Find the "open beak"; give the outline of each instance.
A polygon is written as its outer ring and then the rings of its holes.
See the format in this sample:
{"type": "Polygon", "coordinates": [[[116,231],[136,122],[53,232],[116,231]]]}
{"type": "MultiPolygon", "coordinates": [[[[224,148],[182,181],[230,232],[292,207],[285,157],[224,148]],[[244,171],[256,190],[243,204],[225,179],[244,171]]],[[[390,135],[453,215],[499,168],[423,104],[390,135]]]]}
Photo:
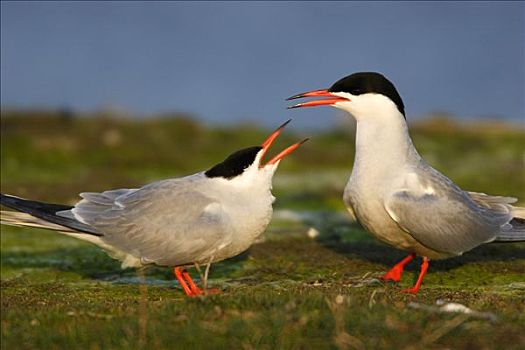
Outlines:
{"type": "Polygon", "coordinates": [[[275,164],[276,163],[286,156],[292,153],[304,143],[309,140],[307,138],[288,147],[275,156],[269,161],[263,165],[262,161],[268,150],[271,145],[279,135],[285,127],[291,120],[290,118],[269,135],[266,140],[262,143],[263,153],[260,159],[260,169],[267,165],[275,164]]]}
{"type": "Polygon", "coordinates": [[[338,96],[333,94],[326,89],[322,89],[320,90],[316,90],[295,95],[290,97],[286,99],[287,101],[295,99],[303,98],[308,97],[327,97],[326,99],[316,100],[306,102],[287,107],[288,109],[304,107],[311,107],[323,105],[330,105],[334,104],[338,102],[349,101],[349,99],[338,96]]]}

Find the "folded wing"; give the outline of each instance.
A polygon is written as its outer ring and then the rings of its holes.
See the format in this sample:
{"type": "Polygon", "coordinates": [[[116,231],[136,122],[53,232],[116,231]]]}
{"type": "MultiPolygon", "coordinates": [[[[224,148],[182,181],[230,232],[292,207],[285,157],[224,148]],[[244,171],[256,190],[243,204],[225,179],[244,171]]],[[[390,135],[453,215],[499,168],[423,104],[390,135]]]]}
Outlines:
{"type": "Polygon", "coordinates": [[[484,204],[478,202],[481,198],[478,194],[474,194],[475,200],[468,193],[461,190],[448,179],[426,178],[424,180],[414,181],[407,181],[408,185],[394,192],[386,198],[384,205],[386,210],[392,219],[404,230],[410,234],[418,241],[429,248],[440,252],[458,255],[483,243],[492,241],[496,238],[500,231],[512,218],[511,211],[508,205],[510,199],[503,197],[498,201],[493,197],[483,197],[484,204]]]}
{"type": "Polygon", "coordinates": [[[104,234],[103,241],[140,259],[145,263],[155,263],[161,265],[179,265],[196,262],[209,256],[219,245],[228,243],[231,239],[228,228],[229,219],[222,210],[220,204],[200,191],[196,183],[191,186],[179,179],[156,182],[139,189],[125,189],[95,193],[81,193],[82,200],[72,210],[60,213],[65,216],[73,216],[79,221],[94,227],[104,234]]]}

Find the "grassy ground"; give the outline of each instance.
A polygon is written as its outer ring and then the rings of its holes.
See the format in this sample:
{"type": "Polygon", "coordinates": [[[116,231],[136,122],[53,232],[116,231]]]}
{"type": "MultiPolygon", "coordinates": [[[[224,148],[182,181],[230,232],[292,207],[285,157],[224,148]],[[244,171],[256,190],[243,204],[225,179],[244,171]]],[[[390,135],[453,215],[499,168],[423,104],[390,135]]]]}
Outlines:
{"type": "MultiPolygon", "coordinates": [[[[374,240],[345,214],[340,198],[352,162],[353,148],[350,130],[310,134],[312,141],[282,163],[275,179],[276,211],[272,224],[259,242],[241,256],[212,266],[211,285],[223,290],[222,294],[187,300],[167,268],[154,267],[143,270],[120,270],[119,264],[91,245],[50,232],[1,226],[1,349],[26,348],[153,348],[330,349],[334,348],[379,349],[404,348],[524,349],[525,343],[525,244],[495,244],[482,246],[458,258],[433,262],[419,296],[408,296],[399,292],[414,282],[420,261],[411,265],[400,286],[380,283],[376,278],[404,254],[374,240]],[[436,301],[460,303],[483,314],[437,313],[436,301]],[[314,228],[321,233],[314,240],[306,234],[314,228]]],[[[79,191],[138,186],[153,180],[196,172],[221,160],[234,149],[260,143],[268,132],[248,124],[230,129],[205,127],[189,119],[160,119],[140,122],[104,117],[78,119],[43,113],[24,119],[5,114],[1,118],[1,191],[53,202],[73,203],[79,191]]],[[[432,164],[466,189],[525,198],[524,154],[525,131],[495,124],[459,126],[442,119],[413,125],[413,138],[421,153],[432,164]]],[[[306,135],[290,128],[275,147],[276,151],[306,135]]]]}

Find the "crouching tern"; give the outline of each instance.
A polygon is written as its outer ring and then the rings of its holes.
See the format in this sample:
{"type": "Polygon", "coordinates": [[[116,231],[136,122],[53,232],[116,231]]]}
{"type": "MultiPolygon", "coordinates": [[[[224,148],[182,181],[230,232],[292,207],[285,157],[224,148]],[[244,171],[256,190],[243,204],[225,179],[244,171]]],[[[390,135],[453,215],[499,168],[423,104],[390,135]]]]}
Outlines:
{"type": "Polygon", "coordinates": [[[175,276],[188,297],[204,294],[210,264],[235,256],[247,250],[268,225],[272,216],[272,204],[275,199],[271,192],[273,176],[281,160],[294,151],[307,139],[289,146],[265,163],[263,159],[274,141],[290,121],[288,120],[268,136],[262,145],[239,150],[208,170],[185,177],[158,181],[137,189],[119,189],[96,193],[88,192],[80,194],[81,200],[73,206],[44,203],[1,194],[1,204],[21,212],[1,211],[2,224],[50,229],[97,245],[114,258],[121,260],[123,267],[139,267],[150,264],[173,267],[175,276]],[[203,289],[197,287],[186,270],[188,266],[195,265],[198,270],[200,264],[207,265],[206,272],[202,277],[203,289]]]}
{"type": "Polygon", "coordinates": [[[400,281],[404,266],[418,255],[423,257],[420,274],[414,286],[404,292],[417,294],[431,259],[441,259],[459,255],[482,244],[495,241],[525,241],[525,208],[511,206],[517,199],[464,191],[445,176],[426,163],[417,152],[409,135],[403,102],[394,85],[381,74],[372,72],[361,72],[342,78],[329,88],[302,93],[288,98],[290,100],[307,97],[325,97],[294,105],[288,108],[308,107],[330,105],[348,112],[356,121],[356,153],[352,172],[343,196],[346,207],[371,234],[380,240],[397,248],[410,252],[409,256],[402,260],[383,276],[383,280],[400,281]]]}

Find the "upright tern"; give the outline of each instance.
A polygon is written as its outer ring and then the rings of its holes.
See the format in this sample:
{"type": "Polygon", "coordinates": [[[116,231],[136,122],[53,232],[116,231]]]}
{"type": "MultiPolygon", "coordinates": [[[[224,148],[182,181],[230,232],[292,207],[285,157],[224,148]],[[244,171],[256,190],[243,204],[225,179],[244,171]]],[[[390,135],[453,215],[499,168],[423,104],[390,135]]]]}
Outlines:
{"type": "Polygon", "coordinates": [[[1,211],[2,224],[50,229],[97,245],[114,258],[121,260],[123,267],[139,267],[150,264],[174,267],[174,274],[188,297],[204,294],[210,264],[235,256],[248,249],[265,229],[271,220],[274,198],[271,192],[273,176],[282,158],[296,150],[306,139],[290,146],[263,164],[263,159],[272,144],[290,120],[288,120],[268,136],[262,145],[239,150],[208,170],[184,177],[154,182],[138,189],[118,189],[97,193],[89,192],[81,193],[82,200],[72,206],[39,202],[1,194],[1,204],[21,212],[1,211]],[[194,264],[199,269],[200,264],[208,265],[203,278],[203,288],[198,288],[185,268],[194,264]]]}
{"type": "Polygon", "coordinates": [[[420,288],[431,259],[440,259],[459,255],[484,243],[495,241],[515,242],[525,240],[525,208],[511,206],[517,199],[464,191],[445,176],[426,163],[417,152],[410,138],[406,121],[403,101],[393,84],[382,75],[374,72],[361,72],[344,77],[328,88],[294,95],[287,100],[309,97],[325,97],[325,99],[311,101],[294,105],[288,108],[330,105],[348,112],[357,122],[355,159],[352,173],[344,191],[343,198],[347,208],[370,233],[381,241],[411,253],[381,278],[396,282],[400,281],[405,265],[418,255],[423,257],[420,274],[414,286],[404,292],[416,294],[420,288]]]}

